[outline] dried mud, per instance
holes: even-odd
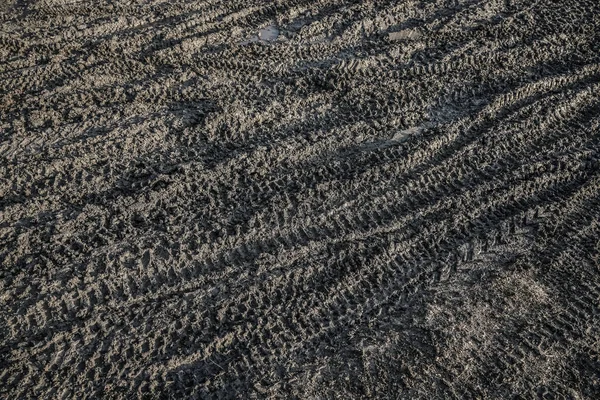
[[[600,154],[600,5],[597,1],[461,0],[411,1],[88,1],[1,1],[0,7],[0,397],[8,399],[252,398],[319,399],[511,398],[600,399]]]

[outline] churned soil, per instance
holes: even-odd
[[[0,398],[7,399],[498,399],[503,398],[600,399],[600,3],[596,0],[376,0],[112,1],[0,0]]]

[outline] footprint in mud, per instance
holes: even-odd
[[[239,43],[242,45],[247,45],[247,44],[261,41],[264,42],[272,42],[276,40],[279,36],[279,29],[274,25],[269,25],[259,31],[257,35],[254,35],[249,39]]]
[[[270,25],[260,30],[258,34],[259,39],[265,41],[274,41],[278,38],[279,34],[279,29],[274,25]]]
[[[408,41],[412,41],[417,40],[421,38],[421,34],[418,30],[414,29],[406,29],[404,30],[395,32],[391,32],[388,34],[389,40],[394,41],[399,41],[403,40]]]

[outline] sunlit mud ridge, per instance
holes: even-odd
[[[191,399],[600,399],[600,4],[597,0],[275,1],[134,1],[0,0],[0,399]]]

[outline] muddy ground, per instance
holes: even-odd
[[[129,1],[1,1],[0,8],[0,399],[182,399],[469,399],[600,399],[600,4],[597,0],[275,1]]]

